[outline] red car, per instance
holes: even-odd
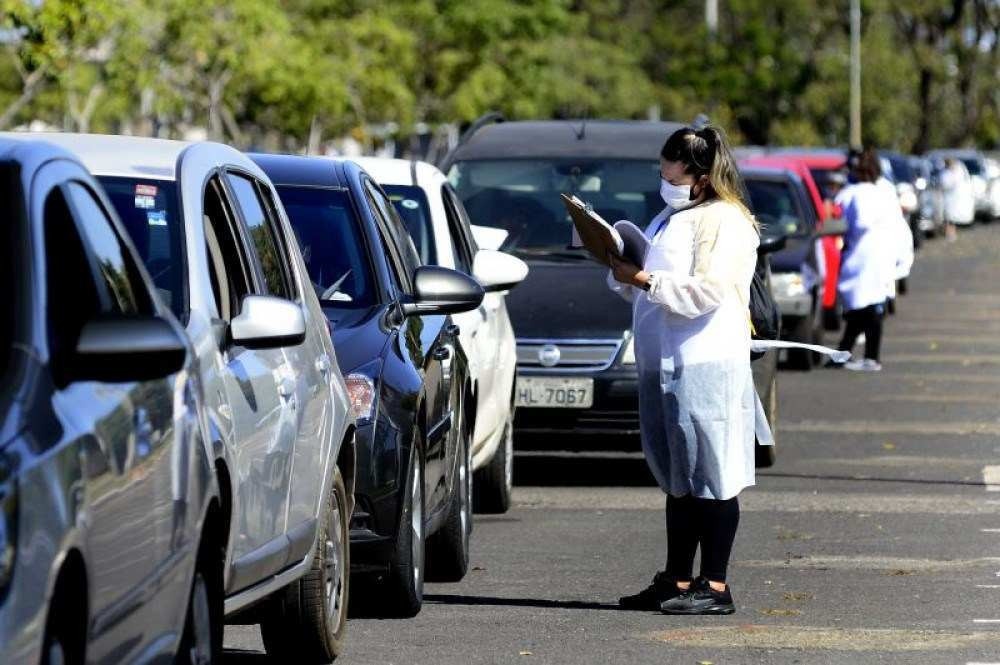
[[[845,168],[846,159],[842,153],[832,153],[822,152],[812,153],[782,153],[745,159],[740,163],[745,165],[788,169],[800,176],[805,184],[815,208],[821,227],[826,220],[839,217],[841,212],[833,205],[834,192],[829,191],[827,187],[832,172],[840,172]],[[840,313],[838,307],[837,287],[843,241],[840,236],[829,236],[822,238],[825,266],[825,274],[823,294],[824,327],[829,330],[838,330],[840,321]]]

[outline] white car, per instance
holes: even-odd
[[[528,266],[519,259],[497,250],[504,237],[492,239],[489,233],[497,230],[472,228],[463,205],[442,172],[429,163],[397,159],[357,158],[357,162],[386,190],[407,226],[423,262],[459,270],[476,277],[487,293],[478,310],[452,315],[460,328],[459,339],[468,356],[477,404],[473,445],[474,492],[476,508],[482,512],[506,512],[510,505],[512,491],[514,391],[516,367],[516,342],[506,307],[504,293],[527,277]],[[478,247],[487,237],[492,240],[490,248]]]
[[[353,508],[355,421],[323,314],[286,215],[271,181],[251,159],[229,146],[208,142],[194,143],[116,136],[49,134],[44,138],[75,152],[102,185],[132,239],[156,287],[184,326],[194,348],[207,408],[214,464],[226,515],[224,609],[228,622],[260,623],[266,652],[280,662],[329,663],[341,651],[346,629],[349,560],[348,521]]]

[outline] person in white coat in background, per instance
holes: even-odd
[[[736,609],[726,580],[729,560],[739,521],[738,493],[755,482],[756,395],[750,367],[749,293],[756,262],[759,234],[756,222],[746,207],[743,185],[728,145],[720,131],[710,126],[700,130],[680,129],[668,138],[660,153],[661,194],[667,206],[645,230],[651,245],[642,267],[610,255],[609,286],[633,304],[633,325],[639,385],[640,430],[644,456],[666,498],[667,563],[648,588],[619,600],[622,609],[659,610],[669,614],[730,614]],[[694,556],[701,547],[701,575],[692,580]]]
[[[952,158],[946,158],[944,164],[945,168],[941,173],[941,186],[944,197],[944,213],[946,237],[949,241],[953,241],[957,238],[956,225],[965,225],[973,223],[975,211],[975,200],[972,180],[964,164],[959,160]]]
[[[913,233],[900,205],[898,192],[895,185],[884,175],[881,160],[878,160],[879,174],[876,183],[885,198],[884,204],[887,216],[891,223],[893,239],[893,246],[896,252],[893,270],[893,281],[889,289],[890,294],[887,304],[887,313],[894,315],[896,296],[905,294],[907,287],[907,283],[915,258]]]
[[[851,352],[860,334],[865,336],[865,359],[853,359],[845,363],[829,362],[828,366],[864,371],[881,371],[880,354],[883,321],[887,299],[894,295],[899,242],[894,217],[898,203],[890,200],[876,183],[880,174],[879,160],[872,149],[861,152],[852,152],[848,161],[851,183],[838,194],[836,203],[841,206],[848,229],[844,237],[838,291],[844,306],[846,325],[839,349]]]

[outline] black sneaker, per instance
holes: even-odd
[[[710,587],[707,580],[700,578],[692,584],[689,590],[677,596],[662,603],[660,609],[664,614],[679,615],[726,615],[734,613],[735,609],[729,585],[721,592],[716,591]]]
[[[677,588],[675,580],[667,576],[664,570],[655,575],[651,584],[637,594],[622,597],[618,600],[620,608],[625,610],[646,611],[658,611],[663,603],[683,593]]]

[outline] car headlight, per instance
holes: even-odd
[[[621,364],[626,365],[635,365],[636,363],[634,345],[634,334],[629,334],[625,342],[621,355]]]
[[[379,375],[380,361],[376,360],[353,371],[345,377],[345,382],[353,416],[359,425],[372,420],[375,410],[375,405],[377,394],[374,378]]]
[[[14,475],[13,465],[8,455],[0,451],[0,595],[5,592],[11,580],[14,568],[16,549],[17,523],[17,506],[16,479]]]
[[[791,273],[773,273],[771,278],[772,284],[772,290],[777,297],[792,298],[803,296],[806,292],[805,284],[801,273],[793,272]]]

